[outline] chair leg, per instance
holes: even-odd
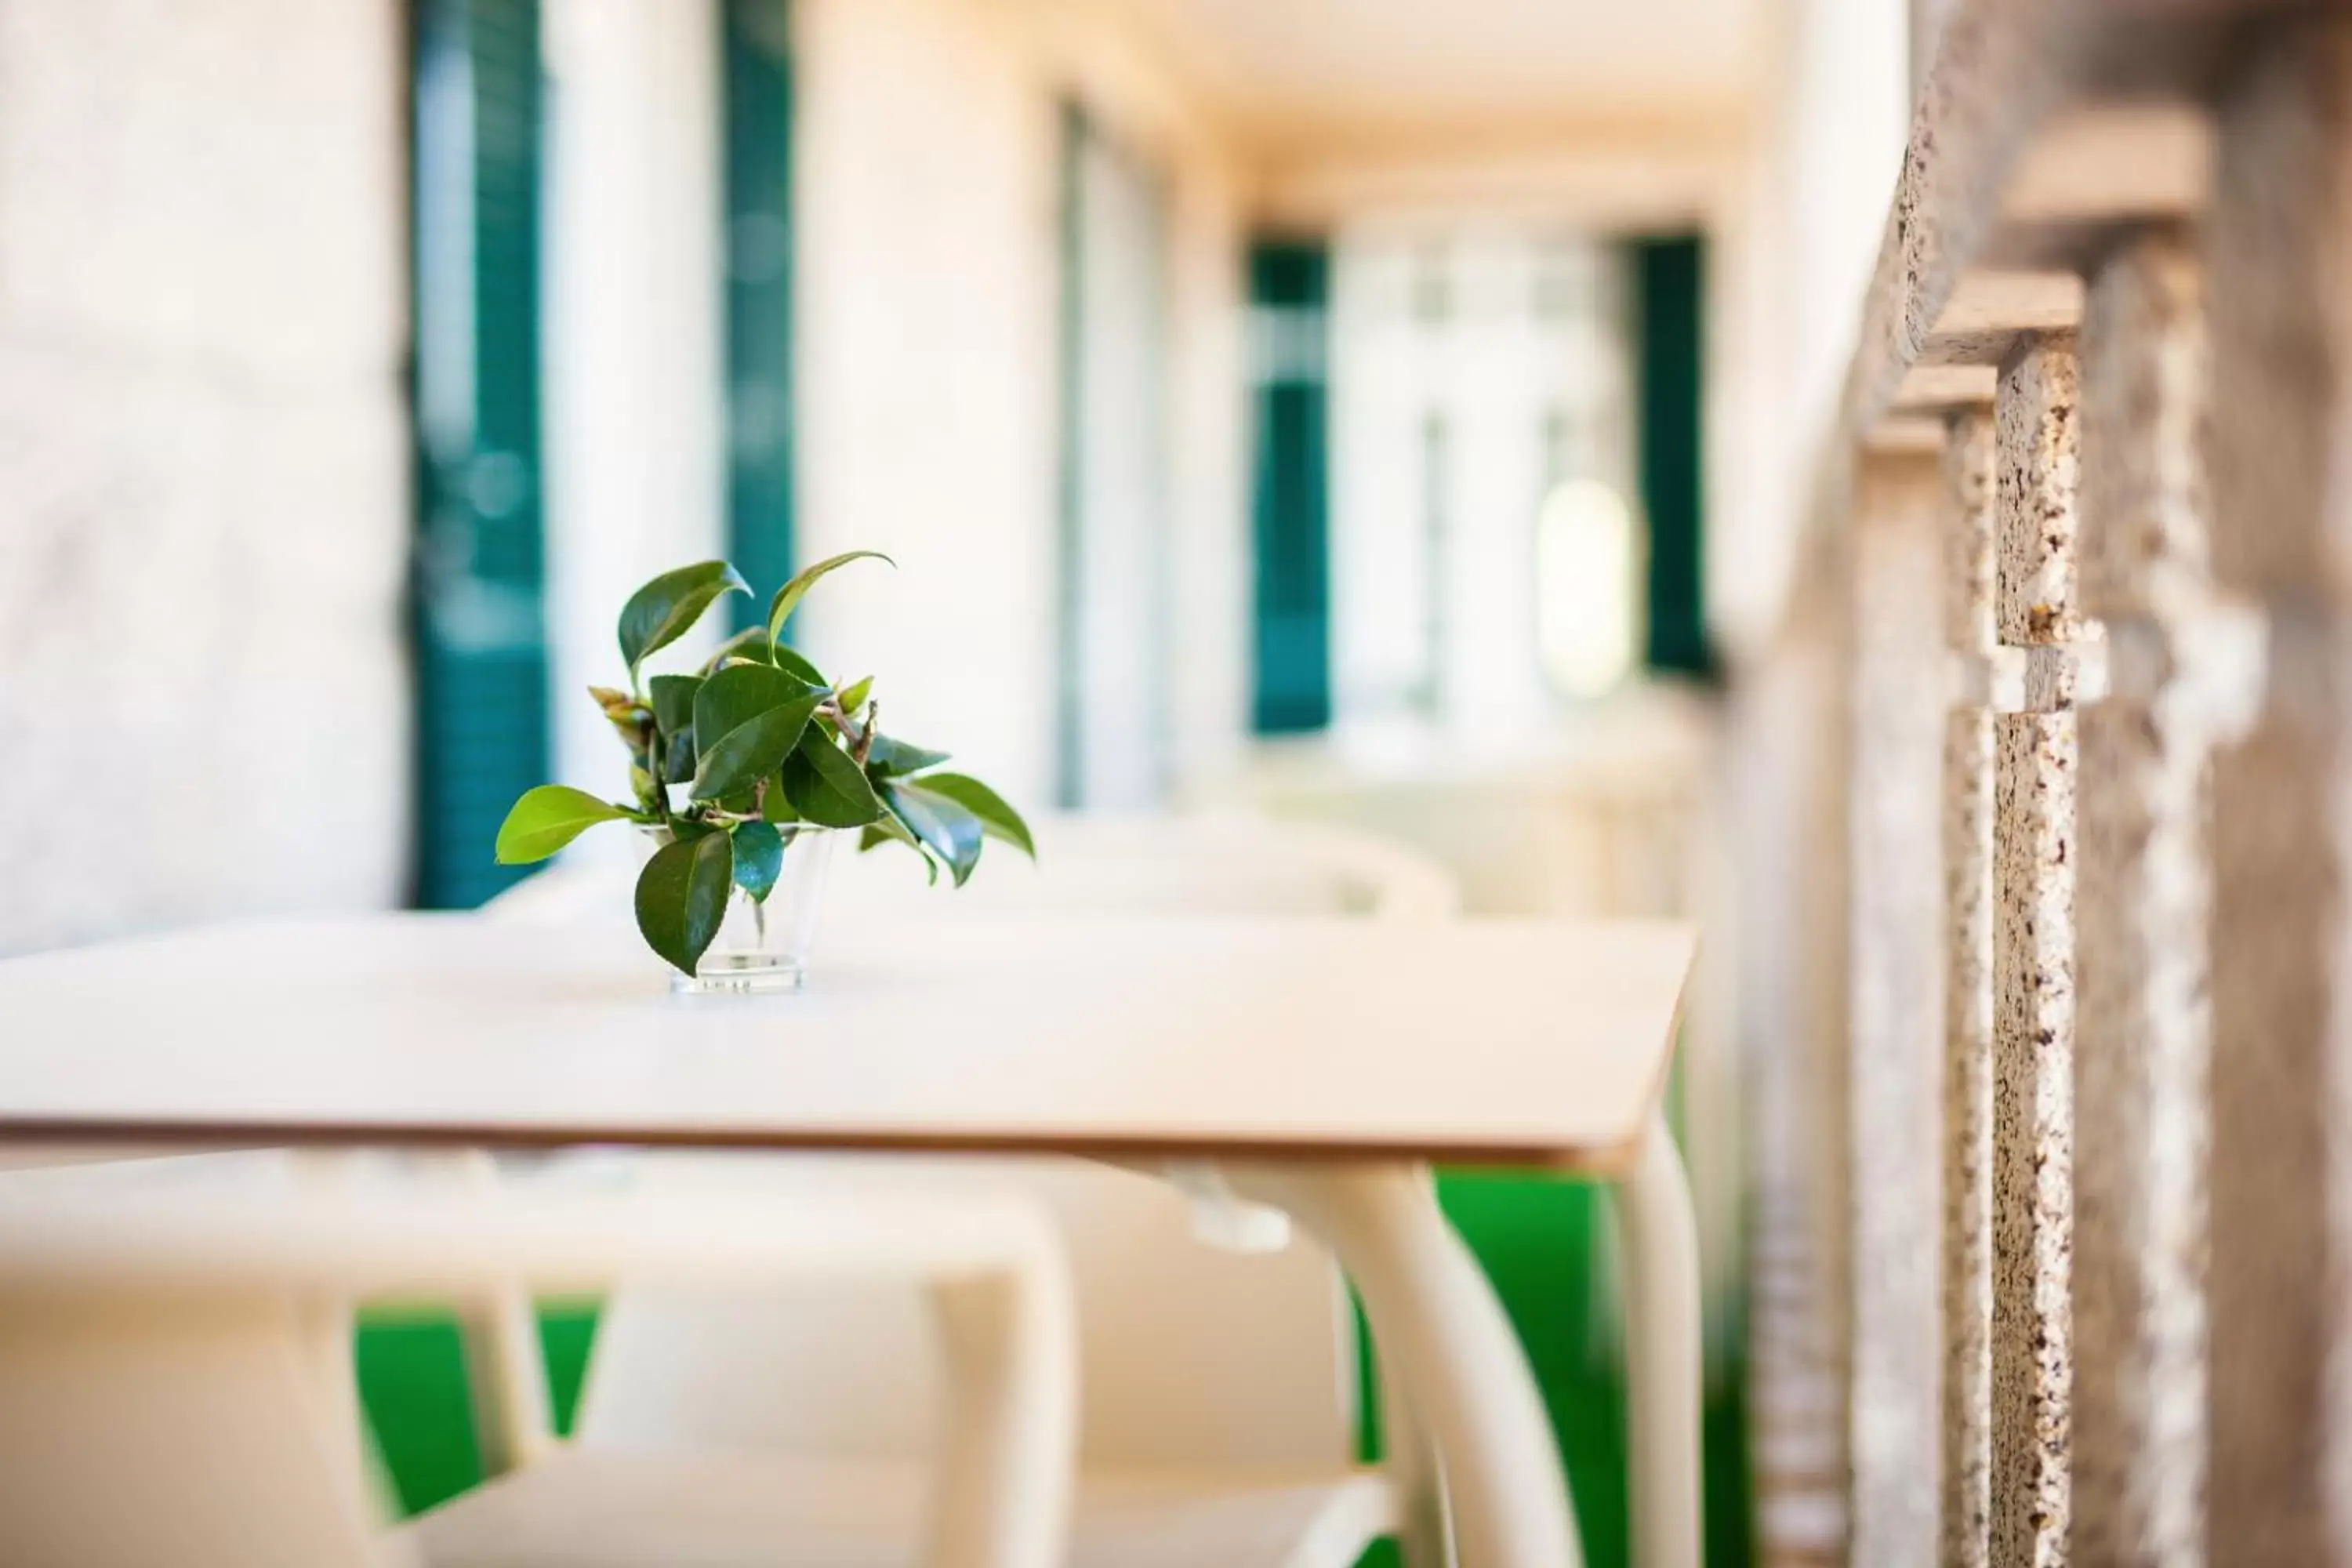
[[[456,1304],[468,1388],[485,1477],[498,1477],[538,1463],[554,1451],[553,1403],[547,1381],[533,1297],[520,1280],[508,1279],[484,1286]],[[489,1152],[478,1148],[434,1157],[425,1169],[439,1179],[485,1195],[497,1192],[503,1180]]]
[[[924,1563],[930,1568],[1059,1568],[1066,1545],[1077,1437],[1077,1377],[1075,1310],[1069,1280],[1057,1254],[1044,1246],[1017,1268],[936,1282],[929,1293],[945,1354],[944,1434]]]
[[[1700,1459],[1700,1286],[1696,1220],[1686,1177],[1671,1134],[1659,1118],[1653,1118],[1633,1172],[1612,1190],[1623,1239],[1633,1560],[1638,1568],[1698,1568],[1703,1550]]]

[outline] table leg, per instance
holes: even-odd
[[[1670,1131],[1654,1116],[1633,1171],[1612,1190],[1627,1256],[1624,1276],[1633,1561],[1637,1568],[1697,1568],[1703,1552],[1700,1457],[1700,1287],[1696,1226],[1686,1177]]]
[[[1378,1345],[1441,1457],[1455,1543],[1467,1568],[1582,1568],[1565,1472],[1534,1379],[1507,1319],[1483,1272],[1439,1211],[1426,1166],[1399,1164],[1237,1168],[1227,1173],[1237,1193],[1285,1209],[1326,1244],[1356,1284]]]

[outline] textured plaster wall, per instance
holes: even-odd
[[[1055,741],[1061,115],[1074,102],[1158,180],[1166,205],[1164,398],[1168,752],[1176,784],[1229,768],[1246,729],[1248,621],[1240,190],[1227,152],[1159,59],[1111,23],[1052,7],[954,0],[810,0],[794,13],[799,78],[799,553],[806,560],[857,546],[890,551],[901,570],[845,573],[808,603],[804,637],[824,668],[876,673],[887,728],[945,746],[1024,805],[1051,799]]]
[[[393,0],[219,0],[165,5],[123,0],[0,0],[0,951],[15,951],[244,910],[379,905],[401,890],[408,721],[398,604],[408,508],[400,363],[404,333],[399,18]]]

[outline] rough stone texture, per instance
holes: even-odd
[[[1,781],[0,952],[242,910],[382,904],[398,896],[405,811],[407,705],[400,604],[406,542],[401,13],[392,0],[215,0],[168,6],[121,0],[0,0],[0,731],[11,737]]]
[[[1995,619],[2000,641],[2013,646],[2065,644],[2080,637],[2075,556],[2075,507],[2079,464],[2079,363],[2074,343],[2067,338],[2047,338],[2030,343],[2003,366],[1997,405],[1997,470],[2000,517],[1996,537]]]
[[[1859,346],[1845,388],[1843,419],[1857,436],[1874,425],[1927,340],[1937,318],[1994,222],[1993,195],[2024,149],[2035,125],[2064,95],[2068,69],[2080,60],[2081,17],[2075,5],[1978,0],[1950,7],[1939,34],[1936,59],[1919,92],[1898,183],[1864,306]]]
[[[2081,345],[2083,449],[2079,551],[2084,614],[2101,621],[2148,616],[2174,625],[2207,611],[2212,595],[2206,451],[2210,360],[2205,329],[2201,265],[2185,234],[2162,228],[2143,235],[2111,256],[2090,288]]]
[[[1995,643],[1995,507],[1997,499],[1994,419],[1989,408],[1970,408],[1950,416],[1944,455],[1945,515],[1942,525],[1944,543],[1943,617],[1946,641],[1951,648],[1974,655],[1989,651]]]
[[[1992,1237],[1991,1289],[1990,1560],[1994,1563],[2046,1565],[2067,1561],[2073,1336],[2069,1293],[2072,1239],[2072,848],[2076,758],[2075,718],[2070,713],[2000,715],[1996,720]]]
[[[1938,1561],[1949,1568],[1983,1568],[1988,1562],[1990,1445],[1991,1136],[1993,716],[1982,708],[1957,708],[1945,718],[1942,835],[1945,880],[1941,1445]],[[1945,637],[1956,653],[1981,657],[1993,644],[1994,460],[1992,419],[1987,411],[1969,411],[1951,419],[1945,456]]]
[[[2210,603],[2203,429],[2208,369],[2199,266],[2180,239],[2151,235],[2120,251],[2095,279],[2084,329],[2082,542],[2084,608],[2154,680],[2131,679],[2081,714],[2078,1014],[2076,1033],[2074,1550],[2084,1563],[2191,1567],[2204,1562],[2205,1411],[2204,1177],[2209,1139],[2210,885],[2205,784],[2210,726],[2179,666]]]
[[[1824,861],[1842,868],[1847,839],[1843,826],[1843,644],[1852,617],[1822,612],[1792,623],[1751,679],[1729,693],[1729,745],[1744,761],[1731,804],[1740,816],[1743,1014],[1752,1069],[1744,1081],[1754,1134],[1743,1142],[1753,1171],[1748,1237],[1749,1409],[1759,1561],[1789,1563],[1844,1562],[1847,1482],[1843,1352],[1837,1330],[1836,1274],[1823,1249],[1835,1239],[1829,1181],[1843,1165],[1844,1146],[1829,1117],[1828,1028],[1843,1028],[1844,936],[1840,920],[1846,891],[1842,875],[1819,869]]]
[[[1936,825],[1942,715],[1919,694],[1935,687],[1944,657],[1937,624],[1942,479],[1933,456],[1872,456],[1859,474],[1853,536],[1853,727],[1861,742],[1852,751],[1850,1045],[1847,1089],[1851,1224],[1849,1420],[1852,1560],[1869,1563],[1927,1562],[1937,1551],[1935,1496],[1921,1480],[1936,1472],[1937,1441],[1937,1170],[1942,881]]]
[[[1808,1241],[1809,1226],[1795,1192],[1758,1191],[1749,1218],[1749,1463],[1757,1497],[1755,1552],[1765,1568],[1820,1568],[1846,1562],[1847,1483],[1839,1373],[1823,1326],[1818,1273]]]
[[[2067,1562],[2073,1354],[2071,1322],[2074,817],[2077,752],[2074,713],[2005,713],[1995,718],[1994,940],[1990,1562],[2004,1566]],[[2029,346],[2004,366],[1996,414],[1996,620],[2005,644],[2053,646],[2074,640],[2080,629],[2074,566],[2077,369],[2071,342],[2047,339]]]
[[[2213,566],[2222,589],[2257,601],[2271,622],[2269,701],[2252,737],[2215,754],[2211,1229],[2211,1423],[2210,1528],[2217,1559],[2227,1563],[2342,1563],[2352,1556],[2352,1366],[2347,1366],[2352,1162],[2352,953],[2345,896],[2352,833],[2345,805],[2352,775],[2352,627],[2347,616],[2352,489],[2343,437],[2352,394],[2352,26],[2338,13],[2279,20],[2242,60],[2223,95],[2217,205],[2206,230],[2212,355]]]
[[[1932,68],[1918,92],[1903,163],[1867,295],[1858,343],[1844,390],[1842,427],[1857,445],[1878,425],[1908,373],[1942,336],[1937,323],[1955,291],[1977,268],[2033,258],[2035,265],[2074,265],[2118,217],[2179,216],[2178,181],[2136,179],[2151,149],[2135,145],[2110,168],[2109,145],[2095,136],[2057,191],[2047,185],[2048,170],[2021,171],[2027,155],[2054,150],[2044,133],[2053,110],[2109,97],[2118,79],[2135,84],[2134,99],[2155,100],[2166,89],[2192,98],[2210,76],[2219,24],[2276,0],[1953,0],[1938,33]],[[2019,223],[2009,200],[2026,172],[2038,176],[2030,218]]]
[[[1786,678],[1800,697],[1794,731],[1796,788],[1789,819],[1795,842],[1818,849],[1804,861],[1793,903],[1801,985],[1792,1014],[1800,1061],[1798,1117],[1805,1212],[1812,1223],[1825,1329],[1841,1381],[1847,1373],[1852,1331],[1848,1281],[1852,1276],[1850,1111],[1852,837],[1853,617],[1851,613],[1851,537],[1819,552],[1806,573],[1799,632],[1775,656],[1787,663]]]

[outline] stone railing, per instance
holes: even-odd
[[[1752,762],[1748,910],[1759,1026],[1788,1068],[1762,1100],[1758,1312],[1759,1473],[1768,1556],[1871,1564],[2352,1563],[2352,8],[2208,0],[1959,0],[1924,88],[1835,440],[1820,469],[1805,589],[1734,726]]]

